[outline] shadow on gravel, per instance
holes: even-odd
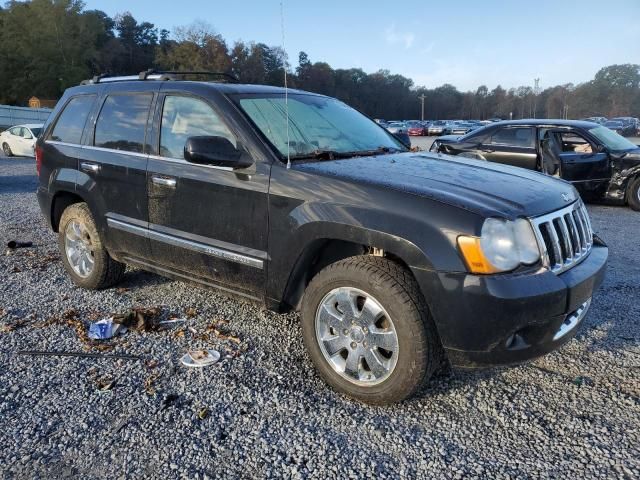
[[[133,291],[150,286],[158,286],[174,281],[170,279],[150,272],[142,270],[127,270],[122,280],[118,283],[117,287],[122,288],[126,288]]]
[[[28,193],[30,192],[35,193],[37,188],[37,178],[35,174],[33,175],[22,175],[0,176],[0,195],[18,193]]]

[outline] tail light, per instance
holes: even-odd
[[[43,154],[43,150],[41,146],[37,145],[36,145],[35,149],[36,169],[38,176],[40,175],[41,166],[42,164]]]

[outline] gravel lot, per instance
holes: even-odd
[[[34,247],[0,257],[0,463],[4,478],[220,478],[224,477],[405,478],[640,478],[640,214],[621,207],[589,206],[595,230],[611,245],[608,275],[576,339],[557,352],[525,366],[468,373],[457,371],[436,377],[422,396],[392,407],[372,409],[331,392],[316,375],[304,351],[297,315],[276,315],[252,305],[137,270],[129,270],[121,287],[93,293],[76,288],[62,269],[54,235],[46,228],[34,195],[36,184],[33,159],[0,159],[0,243],[13,239],[34,241]],[[163,316],[192,314],[184,326],[160,332],[139,333],[132,331],[110,342],[114,348],[104,352],[143,356],[144,361],[24,356],[15,353],[25,349],[87,351],[77,332],[82,325],[113,312],[124,312],[133,306],[162,307]],[[198,371],[183,368],[177,360],[189,348],[211,345],[226,356],[216,366]],[[222,330],[239,338],[240,343],[211,334],[208,341],[202,338],[207,326],[223,320]],[[79,322],[51,321],[74,308]],[[111,390],[99,391],[98,382],[115,380]]]

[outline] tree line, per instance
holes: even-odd
[[[549,118],[577,118],[589,116],[640,116],[640,64],[608,65],[599,71],[592,80],[576,85],[569,83],[535,91],[530,85],[507,89],[500,86],[490,90],[484,84],[473,91],[462,92],[450,84],[429,88],[414,85],[412,79],[384,70],[368,73],[359,68],[335,69],[325,62],[313,62],[305,52],[300,52],[294,69],[282,47],[253,42],[237,41],[231,45],[208,24],[200,21],[173,30],[159,29],[152,23],[137,20],[128,12],[111,17],[99,10],[87,10],[82,0],[13,0],[0,7],[0,104],[25,105],[31,96],[47,99],[57,99],[67,87],[79,84],[81,80],[103,73],[116,75],[133,74],[152,68],[163,70],[203,70],[230,73],[242,82],[282,86],[286,69],[289,86],[336,97],[372,117],[390,119],[420,118],[421,98],[424,94],[426,119]]]

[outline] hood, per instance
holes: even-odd
[[[392,189],[432,199],[472,211],[486,217],[495,216],[514,218],[521,216],[534,217],[565,207],[580,197],[577,192],[568,182],[528,170],[484,161],[425,152],[415,153],[408,152],[397,154],[295,164],[292,168],[299,170]]]

